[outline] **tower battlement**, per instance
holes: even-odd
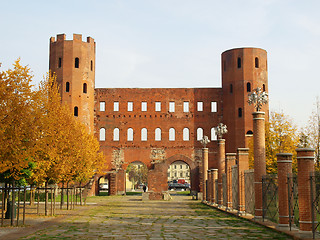
[[[50,43],[53,43],[63,41],[78,41],[82,42],[82,34],[73,34],[73,39],[69,40],[66,39],[66,34],[57,34],[57,35],[56,39],[55,37],[51,37],[50,39]],[[88,36],[86,42],[89,43],[94,43],[94,39],[92,37]]]

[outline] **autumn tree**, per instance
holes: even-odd
[[[145,184],[147,181],[147,175],[148,171],[147,167],[143,164],[130,164],[127,168],[126,172],[128,175],[129,180],[133,183],[134,187],[136,185]]]
[[[25,184],[25,179],[30,177],[32,174],[32,170],[34,167],[33,159],[36,139],[37,138],[35,128],[34,122],[37,117],[34,110],[34,102],[36,101],[36,97],[33,91],[31,82],[33,77],[30,70],[27,66],[23,67],[20,63],[20,58],[13,64],[13,68],[0,72],[0,176],[2,181],[7,182]]]

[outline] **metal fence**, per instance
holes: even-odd
[[[255,199],[254,180],[254,170],[252,169],[248,170],[245,170],[244,175],[245,193],[245,212],[250,214],[254,215],[255,209]]]
[[[222,176],[222,183],[223,199],[223,205],[226,206],[227,206],[227,201],[228,203],[227,198],[227,177],[226,173],[223,173]]]
[[[297,175],[295,174],[288,174],[287,178],[288,194],[288,198],[289,218],[289,225],[290,231],[291,231],[293,227],[299,227],[299,215],[298,188]]]
[[[26,218],[27,218],[33,215],[39,215],[52,216],[56,214],[57,207],[60,205],[60,210],[70,210],[76,207],[74,205],[81,205],[85,203],[84,188],[82,187],[62,188],[50,187],[44,188],[16,187],[9,186],[5,187],[0,187],[0,196],[1,226],[6,226],[10,225],[12,226],[25,225]]]
[[[318,172],[313,172],[315,173],[311,173],[310,177],[311,197],[312,220],[312,226],[313,238],[315,238],[315,234],[320,232],[320,173]]]
[[[266,219],[270,220],[277,223],[279,222],[279,215],[278,194],[278,180],[277,175],[267,175],[262,177],[262,191],[263,211],[263,221]]]
[[[232,175],[232,205],[233,209],[235,209],[239,210],[238,206],[239,204],[239,180],[238,171],[238,167],[239,166],[235,165],[233,166],[232,167],[232,171],[231,169]]]

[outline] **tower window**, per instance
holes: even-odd
[[[59,58],[58,63],[58,68],[61,68],[62,64],[62,58]]]
[[[197,141],[199,141],[203,139],[203,129],[201,128],[197,128]]]
[[[92,72],[93,70],[93,61],[91,59],[91,65],[90,68]]]
[[[161,128],[156,128],[155,131],[155,141],[161,141]]]
[[[155,111],[161,111],[161,102],[155,102]]]
[[[79,58],[75,58],[75,68],[79,68]]]
[[[241,68],[241,59],[242,58],[238,57],[237,62],[237,67],[240,68]]]
[[[189,102],[183,102],[183,112],[189,112]]]
[[[249,81],[247,84],[247,92],[251,92],[251,83]]]
[[[234,85],[230,84],[230,93],[233,93],[233,86]]]
[[[189,129],[188,128],[184,128],[183,131],[183,141],[189,141]]]
[[[197,111],[200,111],[198,112],[203,111],[203,102],[197,102]]]
[[[105,141],[105,136],[106,138],[105,133],[105,128],[100,128],[99,135],[99,141]]]
[[[175,141],[175,129],[174,128],[170,128],[169,131],[169,141]]]
[[[127,133],[127,141],[133,141],[133,129],[132,128],[128,128]]]
[[[238,108],[238,117],[241,118],[242,116],[242,108]]]
[[[142,128],[141,131],[141,141],[147,141],[147,128]]]
[[[133,102],[128,102],[127,105],[127,111],[133,111]]]
[[[259,68],[259,60],[257,56],[255,59],[255,68]]]
[[[66,82],[66,92],[69,92],[70,90],[70,83],[68,82]]]
[[[141,102],[141,111],[147,111],[147,102]]]
[[[211,112],[217,112],[217,102],[211,102]]]
[[[105,103],[106,102],[102,101],[100,103],[100,111],[105,111]]]
[[[78,107],[76,105],[74,108],[74,116],[78,116]]]
[[[119,128],[115,128],[113,131],[113,141],[119,141],[120,137],[120,135]]]
[[[83,86],[83,93],[87,93],[87,83],[84,83]]]
[[[263,84],[263,91],[266,91],[265,84]]]
[[[175,102],[169,102],[169,112],[175,112]]]

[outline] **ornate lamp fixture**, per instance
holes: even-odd
[[[248,101],[249,105],[254,104],[254,106],[256,110],[256,112],[258,112],[260,111],[263,104],[267,104],[268,102],[268,94],[266,92],[262,91],[262,89],[258,87],[259,88],[254,89],[248,96],[249,97]]]
[[[227,127],[227,126],[222,123],[219,123],[217,127],[215,128],[216,130],[216,134],[218,138],[218,139],[222,139],[222,136],[228,132]]]
[[[206,146],[210,141],[208,137],[209,136],[204,136],[203,139],[200,140],[200,142],[203,146],[203,148],[206,148]]]

